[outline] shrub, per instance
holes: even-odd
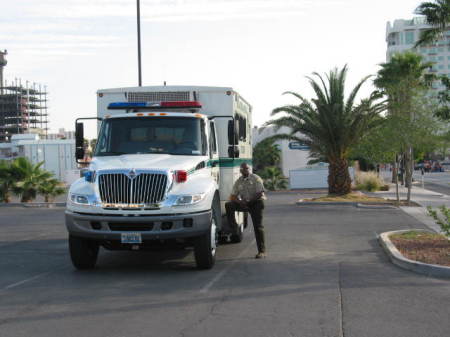
[[[447,236],[450,236],[450,208],[447,208],[444,204],[437,209],[441,212],[440,213],[439,215],[437,210],[433,210],[431,206],[427,206],[428,214],[428,215],[432,217],[435,221],[441,228],[442,232]]]
[[[287,182],[287,178],[284,177],[281,171],[278,167],[266,167],[261,173],[261,177],[264,181],[264,186],[268,189],[272,191],[283,189],[287,188],[288,183]]]
[[[359,172],[356,176],[355,182],[357,190],[362,190],[371,192],[380,190],[385,184],[383,180],[379,177],[378,176],[376,172]]]

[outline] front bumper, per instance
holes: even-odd
[[[170,215],[170,214],[161,215],[129,216],[119,216],[113,215],[77,213],[75,212],[65,211],[65,221],[67,229],[70,234],[75,236],[98,240],[117,241],[121,241],[121,233],[132,232],[140,232],[143,241],[150,240],[162,240],[195,237],[207,233],[209,230],[211,222],[211,211]]]

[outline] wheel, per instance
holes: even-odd
[[[99,248],[99,244],[97,242],[90,240],[70,235],[69,236],[69,247],[71,259],[73,264],[76,268],[81,270],[86,269],[90,269],[94,268],[97,260]]]
[[[217,218],[218,215],[214,207],[212,210],[211,223],[209,232],[201,236],[196,238],[194,244],[194,253],[196,264],[199,269],[210,269],[214,266],[216,254],[216,250],[218,241]]]

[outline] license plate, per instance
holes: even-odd
[[[136,244],[138,244],[142,243],[142,238],[140,233],[121,233],[121,243]]]

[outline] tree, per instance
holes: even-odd
[[[437,96],[438,102],[438,106],[435,111],[435,116],[439,118],[444,121],[450,121],[450,78],[445,75],[440,75],[439,79],[445,88],[445,89],[439,92]]]
[[[424,2],[419,5],[415,11],[415,13],[420,15],[424,15],[428,24],[431,25],[431,28],[425,30],[421,33],[420,37],[415,46],[421,46],[435,42],[444,35],[443,34],[450,25],[450,0],[435,0],[432,2]]]
[[[89,142],[90,147],[93,154],[95,152],[96,142],[97,144],[97,139],[93,138],[95,139],[91,139]]]
[[[41,187],[47,180],[52,178],[52,173],[46,171],[41,168],[44,162],[41,162],[37,164],[33,164],[26,158],[21,157],[16,159],[12,162],[11,167],[15,174],[16,175],[17,181],[12,188],[14,193],[21,196],[21,202],[29,202],[36,198],[37,193]]]
[[[14,176],[13,170],[12,170],[10,162],[2,160],[1,162],[0,160],[0,202],[4,202],[9,203],[11,200],[11,194],[10,196],[11,189],[14,184],[16,180]]]
[[[264,168],[273,166],[278,167],[280,163],[281,154],[281,150],[279,148],[277,144],[274,144],[274,140],[270,138],[266,138],[255,145],[253,152],[253,168],[255,173],[261,172]]]
[[[64,194],[66,191],[61,182],[54,178],[50,178],[45,180],[39,185],[38,189],[38,193],[43,195],[44,197],[45,202],[49,202],[53,200],[56,196]]]
[[[294,92],[286,92],[300,100],[300,105],[286,105],[273,110],[272,115],[287,114],[283,116],[269,121],[265,125],[273,125],[278,129],[284,126],[290,129],[291,133],[276,135],[280,139],[290,139],[302,142],[310,147],[312,156],[325,158],[329,164],[328,185],[329,194],[346,194],[351,192],[351,180],[348,169],[348,158],[352,147],[359,143],[362,137],[377,124],[377,116],[386,109],[383,102],[377,102],[380,94],[372,93],[369,97],[362,100],[359,104],[355,104],[356,97],[361,87],[367,80],[369,76],[362,79],[351,92],[347,99],[344,98],[345,86],[347,71],[347,65],[340,70],[335,69],[326,74],[326,81],[319,73],[313,73],[313,77],[307,77],[316,95],[315,99],[309,100]]]
[[[435,78],[433,75],[426,72],[432,63],[423,62],[422,57],[415,53],[408,51],[404,53],[395,54],[389,62],[381,64],[381,67],[374,82],[375,86],[381,89],[388,98],[388,108],[389,116],[388,120],[391,125],[391,129],[397,130],[395,144],[397,144],[399,153],[405,160],[406,185],[408,189],[407,201],[409,202],[410,198],[413,169],[413,155],[412,151],[414,143],[417,138],[417,134],[421,132],[421,128],[416,127],[420,124],[418,117],[424,118],[424,108],[427,104],[424,98],[425,92]],[[396,175],[396,169],[393,173]]]
[[[380,118],[380,122],[379,125],[371,130],[362,138],[360,143],[352,149],[351,157],[359,160],[363,159],[370,164],[374,166],[381,163],[388,163],[393,162],[398,149],[395,147],[395,143],[392,140],[392,130],[388,127],[387,118]]]
[[[280,189],[286,189],[287,187],[287,180],[283,175],[281,171],[278,167],[267,167],[261,172],[261,176],[264,180],[264,184],[266,188],[272,191]]]

